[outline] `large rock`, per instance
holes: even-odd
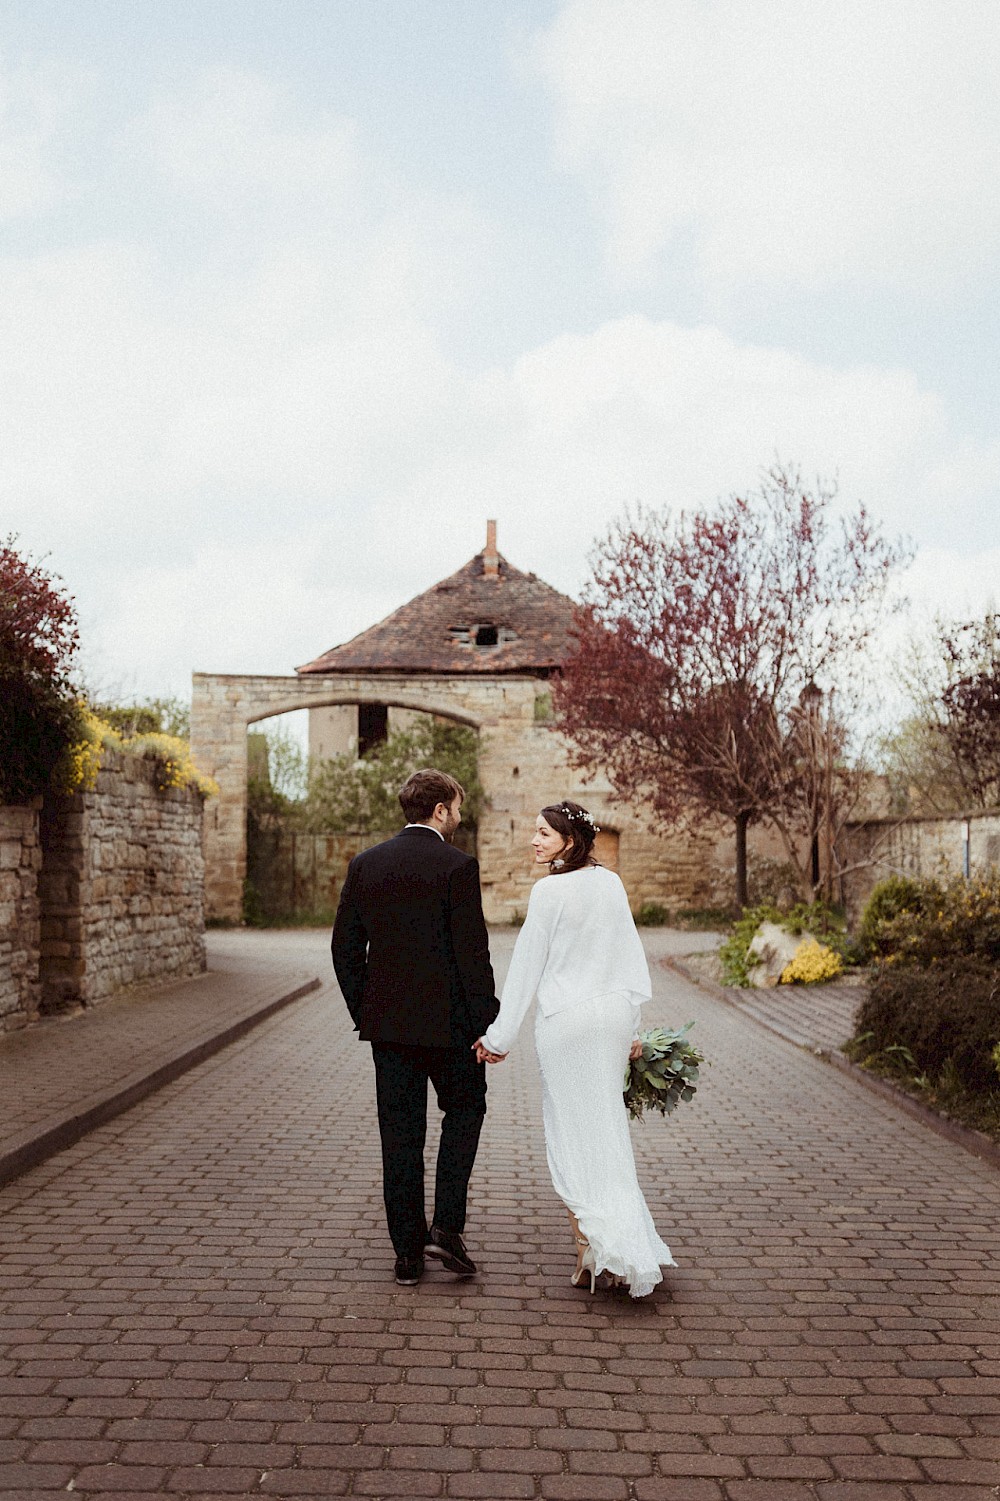
[[[777,985],[783,972],[804,940],[810,936],[805,933],[791,934],[775,923],[763,922],[749,945],[749,956],[757,958],[758,963],[749,967],[749,983],[758,988],[769,988]]]

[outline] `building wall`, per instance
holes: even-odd
[[[844,892],[849,922],[856,922],[875,884],[894,873],[919,878],[946,878],[963,874],[965,847],[964,829],[968,828],[969,872],[973,878],[1000,870],[1000,811],[970,815],[898,820],[874,820],[848,826],[843,842],[844,864],[850,868],[844,878]]]
[[[94,791],[46,799],[41,814],[42,867],[39,888],[42,911],[40,980],[42,1012],[49,1013],[99,1002],[121,988],[150,980],[191,976],[205,969],[202,841],[203,799],[191,789],[157,790],[159,770],[154,761],[107,751]]]
[[[308,717],[308,743],[309,755],[316,759],[327,759],[341,755],[356,755],[358,742],[358,711],[355,705],[334,705],[311,710]]]
[[[504,922],[523,917],[532,885],[544,871],[535,866],[529,844],[539,809],[567,797],[590,809],[602,831],[618,836],[615,866],[627,890],[633,911],[651,902],[674,911],[733,905],[735,889],[735,843],[732,828],[722,820],[696,818],[670,832],[652,826],[647,808],[616,802],[610,782],[603,775],[588,779],[570,767],[567,742],[543,718],[535,719],[533,694],[531,719],[508,720],[481,732],[480,775],[490,794],[489,814],[480,826],[479,847],[485,906],[489,920]],[[783,857],[777,840],[755,829],[748,840],[750,866],[763,857],[777,863]]]
[[[23,1026],[37,1017],[40,998],[39,966],[40,914],[38,883],[41,861],[38,803],[28,806],[0,806],[0,1032]]]

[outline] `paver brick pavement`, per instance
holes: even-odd
[[[0,1185],[129,1107],[314,984],[316,971],[297,967],[284,945],[271,942],[271,935],[216,932],[209,935],[210,969],[198,977],[130,991],[74,1016],[49,1018],[25,1030],[0,1035]]]
[[[655,1219],[680,1264],[649,1300],[571,1289],[572,1246],[546,1168],[529,1026],[511,1060],[490,1072],[490,1109],[473,1187],[468,1242],[483,1271],[469,1283],[432,1269],[417,1289],[396,1288],[383,1220],[371,1066],[332,983],[0,1193],[0,1498],[37,1497],[56,1491],[97,1498],[402,1496],[657,1501],[986,1501],[1000,1482],[1000,1174],[676,974],[657,966],[649,1023],[697,1021],[696,1035],[712,1061],[694,1104],[633,1128],[639,1170]],[[326,936],[282,935],[291,963],[313,970],[326,956]],[[492,935],[501,970],[514,935]]]

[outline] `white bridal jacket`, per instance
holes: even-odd
[[[627,994],[632,1002],[636,1028],[641,1004],[652,996],[649,970],[623,884],[615,873],[601,866],[588,866],[576,871],[546,876],[534,885],[503,989],[499,1015],[483,1036],[484,1046],[491,1052],[508,1053],[534,996],[544,1017],[606,994]]]

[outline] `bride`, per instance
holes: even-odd
[[[532,842],[536,864],[548,864],[551,876],[534,885],[502,995],[499,1015],[475,1045],[479,1061],[500,1062],[511,1049],[533,996],[537,995],[535,1039],[542,1080],[543,1120],[548,1163],[555,1190],[567,1207],[577,1250],[573,1286],[627,1286],[632,1297],[647,1296],[662,1279],[661,1266],[675,1265],[669,1249],[658,1235],[637,1180],[623,1092],[623,1077],[628,1059],[642,1052],[636,1036],[641,1003],[652,995],[648,967],[619,876],[596,863],[591,853],[598,830],[591,815],[576,802],[565,800],[540,812]]]

